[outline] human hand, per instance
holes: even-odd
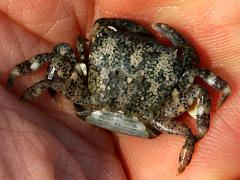
[[[184,142],[182,137],[161,134],[158,138],[148,140],[122,135],[112,136],[109,132],[87,125],[68,112],[72,112],[69,103],[65,101],[56,105],[46,93],[34,101],[32,105],[28,103],[18,103],[17,98],[3,87],[0,87],[1,107],[0,119],[1,125],[1,146],[0,179],[86,179],[209,179],[235,179],[240,177],[240,157],[238,153],[240,149],[240,124],[238,120],[240,113],[238,109],[239,101],[238,82],[240,78],[239,68],[240,54],[240,46],[239,37],[240,33],[239,22],[240,16],[239,11],[240,5],[238,1],[230,0],[226,3],[218,0],[193,2],[189,0],[181,1],[120,1],[97,1],[93,2],[85,1],[25,1],[15,0],[0,3],[1,16],[0,22],[1,81],[4,85],[11,68],[18,63],[35,55],[42,52],[50,51],[54,45],[60,42],[70,42],[74,47],[76,35],[86,36],[91,30],[91,25],[95,19],[102,17],[117,17],[133,19],[150,27],[151,23],[161,22],[166,23],[176,28],[188,38],[196,48],[201,60],[201,66],[206,67],[227,81],[232,88],[232,94],[225,104],[219,109],[212,108],[210,131],[196,146],[192,161],[183,173],[176,177],[179,153]],[[14,92],[19,95],[22,90],[39,80],[43,78],[44,71],[40,70],[32,76],[26,76],[17,80],[14,87]],[[214,90],[209,89],[213,102],[217,102],[217,96]],[[182,116],[188,121],[192,118]]]

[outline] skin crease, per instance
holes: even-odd
[[[240,125],[239,121],[240,113],[239,107],[240,97],[239,89],[240,73],[240,4],[238,0],[228,0],[228,4],[223,0],[204,0],[195,2],[188,0],[168,0],[162,1],[138,0],[134,1],[122,0],[107,1],[103,0],[90,1],[86,0],[79,1],[75,0],[70,1],[66,0],[14,0],[0,2],[0,58],[1,62],[0,71],[1,84],[0,91],[0,179],[69,179],[132,179],[142,180],[167,179],[240,179]],[[206,136],[197,145],[191,163],[181,175],[176,176],[178,165],[178,156],[184,141],[182,137],[162,134],[157,138],[149,140],[121,135],[114,135],[98,128],[87,125],[72,115],[72,107],[66,100],[58,98],[57,103],[49,97],[47,93],[30,103],[19,103],[18,97],[24,89],[33,83],[43,78],[44,68],[30,76],[19,78],[14,85],[14,89],[10,92],[5,88],[7,76],[11,68],[18,63],[39,53],[49,51],[56,44],[60,42],[68,42],[75,46],[75,35],[88,36],[94,20],[101,17],[120,17],[135,20],[150,28],[150,23],[163,22],[174,27],[184,34],[196,48],[201,60],[200,67],[206,67],[227,81],[232,89],[232,94],[225,104],[219,109],[214,108],[219,96],[213,89],[208,88],[213,102],[210,129]],[[180,117],[193,125],[194,124],[190,117],[185,115]]]

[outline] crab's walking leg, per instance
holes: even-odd
[[[218,107],[222,105],[230,94],[231,92],[230,86],[222,79],[218,76],[206,69],[196,68],[195,68],[185,72],[180,79],[176,88],[177,88],[178,91],[181,91],[182,89],[186,89],[190,87],[193,83],[195,76],[199,76],[201,78],[210,86],[219,91],[223,93],[223,94],[218,102]]]
[[[47,79],[36,83],[32,86],[25,90],[21,98],[19,98],[23,101],[30,100],[40,95],[43,91],[47,89],[51,96],[54,97],[56,93],[57,90],[60,90],[60,85],[63,85],[59,82],[62,80],[53,80],[54,78],[55,71],[60,70],[55,68],[54,62],[55,60],[59,61],[59,59],[65,60],[64,59],[68,60],[72,65],[77,64],[76,58],[70,45],[66,43],[61,43],[56,45],[53,49],[52,53],[45,53],[35,56],[30,60],[25,61],[14,68],[12,72],[15,70],[15,68],[20,69],[27,69],[23,71],[21,71],[25,73],[20,73],[18,76],[26,74],[38,69],[42,64],[46,62],[50,62],[47,73]],[[12,85],[15,78],[17,76],[14,76],[14,78],[11,78],[12,73],[11,73],[9,77],[11,84]],[[35,65],[38,68],[32,69],[31,69],[31,64]],[[30,66],[30,69],[27,67]],[[22,67],[20,68],[17,67]]]
[[[197,65],[199,61],[198,55],[197,54],[195,50],[185,38],[173,28],[167,25],[168,24],[157,23],[152,26],[154,30],[161,33],[162,34],[170,40],[174,46],[181,48],[183,55],[183,68],[188,69]]]
[[[34,84],[30,87],[26,89],[23,93],[23,94],[20,99],[22,101],[28,101],[33,99],[42,94],[42,92],[48,89],[49,88],[50,88],[56,91],[61,89],[63,85],[60,80],[53,80],[55,81],[47,80],[48,79],[44,80],[38,82]]]
[[[9,88],[10,87],[13,85],[15,78],[19,76],[24,75],[31,72],[36,70],[44,63],[52,59],[52,54],[50,53],[44,53],[35,56],[29,60],[24,61],[24,62],[17,65],[13,68],[8,78],[7,84]]]
[[[198,69],[198,76],[202,78],[207,84],[219,91],[223,91],[221,92],[223,93],[218,102],[217,106],[220,107],[225,101],[229,96],[231,92],[230,86],[222,79],[213,73],[206,69]]]
[[[187,109],[189,114],[196,120],[196,126],[197,132],[196,137],[196,141],[200,140],[207,132],[209,128],[210,120],[210,109],[211,103],[207,90],[197,85],[194,85],[192,90],[191,90],[193,94],[191,95],[193,100],[195,97],[195,104],[193,103],[190,109],[189,106]],[[187,101],[191,101],[191,96],[190,99]]]
[[[27,60],[15,66],[11,72],[8,79],[7,83],[8,87],[11,87],[13,84],[16,77],[30,73],[37,70],[40,66],[46,62],[50,62],[52,61],[59,55],[65,56],[72,64],[76,64],[77,62],[74,54],[72,49],[69,44],[65,43],[61,43],[57,45],[54,48],[52,53],[44,53],[37,55],[33,57],[29,60]],[[48,69],[47,77],[52,77],[55,71],[55,68],[50,65]],[[47,78],[50,79],[51,81],[51,78]]]
[[[167,119],[158,119],[157,121],[153,121],[152,124],[153,126],[161,132],[165,133],[172,134],[180,135],[186,138],[186,140],[184,145],[182,148],[179,158],[179,162],[180,166],[179,165],[178,173],[179,173],[183,172],[186,167],[189,163],[191,159],[192,155],[194,151],[195,139],[192,133],[190,128],[186,125],[175,120]]]
[[[161,115],[158,119],[153,121],[152,123],[155,128],[162,132],[173,134],[181,135],[185,137],[186,141],[184,145],[180,154],[179,160],[180,166],[178,172],[181,173],[189,163],[191,159],[194,149],[194,145],[196,141],[205,135],[209,127],[210,116],[209,115],[210,105],[210,101],[208,97],[207,91],[198,85],[193,85],[183,92],[179,92],[177,88],[172,92],[172,98],[165,103],[161,109]],[[191,129],[186,126],[186,125],[174,120],[174,118],[185,112],[189,110],[189,109],[198,99],[198,103],[196,107],[196,111],[193,116],[196,118],[197,130],[197,136],[196,134],[197,140],[192,134]],[[186,79],[182,79],[182,81],[188,79],[186,75]]]
[[[206,90],[198,85],[192,85],[194,81],[195,76],[200,76],[201,69],[197,68],[196,68],[185,72],[181,78],[180,79],[177,86],[174,90],[172,94],[172,100],[174,101],[169,101],[173,104],[167,104],[167,107],[175,107],[174,103],[176,103],[178,107],[177,110],[175,110],[178,115],[186,111],[195,119],[196,119],[197,131],[196,140],[200,139],[205,135],[209,128],[210,118],[210,104],[211,104],[207,90]],[[182,97],[185,97],[185,101],[184,99],[180,104],[179,100],[184,98]],[[168,112],[168,115],[172,113],[166,109],[164,111]],[[184,89],[188,89],[184,91],[186,92],[179,93]],[[208,78],[205,78],[205,82],[206,80]]]
[[[156,29],[156,31],[161,33],[171,41],[174,46],[179,47],[187,45],[189,45],[189,44],[185,38],[175,29],[166,24],[160,23],[155,23],[157,24],[153,24],[153,26],[152,26],[155,31]]]
[[[23,92],[23,94],[21,98],[21,100],[25,101],[27,100],[31,100],[36,97],[42,94],[43,91],[50,88],[54,90],[55,91],[59,92],[65,97],[74,103],[78,102],[83,100],[84,97],[88,96],[88,93],[87,88],[83,81],[82,77],[81,77],[77,75],[78,71],[73,70],[68,80],[58,79],[51,80],[47,79],[43,80],[34,84]]]
[[[198,64],[198,57],[193,47],[189,44],[187,40],[173,28],[165,24],[158,23],[152,26],[157,31],[165,35],[176,47],[180,47],[182,49],[183,53],[183,67],[187,69],[190,69]],[[220,99],[217,106],[221,106],[222,104],[230,94],[230,88],[228,84],[223,80],[222,79],[211,72],[207,70],[201,69],[200,68],[196,70],[196,75],[201,77],[204,81],[217,90],[219,90],[223,92],[223,94]]]
[[[222,105],[222,104],[230,94],[230,88],[228,84],[225,81],[208,70],[199,68],[195,68],[185,72],[182,77],[181,77],[175,90],[176,95],[179,91],[180,93],[182,89],[188,89],[193,83],[195,76],[198,76],[204,80],[207,84],[211,86],[217,90],[222,92],[223,94],[218,102],[218,107]],[[200,95],[196,96],[197,100],[197,106],[193,107],[189,110],[189,114],[196,119],[197,119],[197,131],[198,129],[197,139],[199,139],[205,135],[208,129],[209,123],[209,109],[210,104],[207,91],[202,88],[198,88],[201,90]]]

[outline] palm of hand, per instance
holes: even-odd
[[[240,113],[236,107],[239,101],[238,90],[239,86],[237,83],[240,79],[239,68],[240,54],[238,50],[240,46],[239,38],[240,32],[238,11],[240,4],[232,0],[227,5],[220,1],[202,1],[193,5],[187,1],[156,2],[148,3],[144,1],[132,2],[124,1],[112,3],[111,7],[104,1],[97,1],[95,5],[87,1],[57,1],[53,0],[48,2],[36,1],[23,4],[22,1],[16,0],[0,3],[1,13],[0,19],[1,65],[1,81],[5,83],[10,69],[17,63],[38,53],[49,51],[53,45],[62,41],[74,44],[77,33],[83,36],[90,31],[92,21],[99,16],[112,16],[145,19],[145,22],[164,22],[174,26],[186,34],[197,47],[201,60],[201,65],[207,67],[228,81],[233,90],[233,94],[220,110],[213,110],[210,131],[198,144],[190,165],[179,178],[220,179],[230,179],[240,177],[240,157],[238,153],[240,149],[240,124],[238,120]],[[113,138],[110,133],[84,124],[77,118],[62,112],[48,97],[44,95],[35,102],[37,109],[32,105],[19,103],[14,96],[1,86],[1,99],[1,152],[1,179],[11,178],[20,179],[40,179],[53,178],[60,179],[64,177],[68,179],[120,179],[128,178],[137,179],[145,179],[174,178],[178,166],[177,159],[184,140],[180,137],[167,135],[162,135],[152,140],[141,139],[120,135]],[[19,79],[15,86],[15,92],[22,90],[41,78],[43,71],[35,75],[33,80],[30,76]],[[218,101],[214,91],[210,91],[214,102]]]

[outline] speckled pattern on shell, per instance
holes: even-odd
[[[89,92],[90,90],[92,100],[99,103],[102,108],[112,112],[121,111],[130,117],[134,116],[142,120],[153,119],[159,111],[161,105],[171,93],[182,73],[180,62],[177,57],[177,49],[164,46],[159,43],[154,39],[150,37],[141,37],[135,33],[133,34],[121,31],[113,32],[109,29],[105,29],[102,31],[98,31],[93,37],[93,42],[90,50],[89,59],[90,66],[89,71]]]

